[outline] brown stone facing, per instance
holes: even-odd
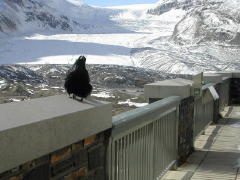
[[[77,171],[75,171],[64,177],[64,180],[76,180],[80,177],[86,177],[88,174],[88,169],[86,168],[82,168],[78,169]]]
[[[51,163],[55,163],[67,157],[68,156],[70,156],[71,152],[71,147],[67,147],[69,148],[65,148],[56,152],[51,155]]]
[[[87,138],[58,150],[50,153],[44,156],[34,160],[27,162],[12,170],[0,174],[0,180],[90,180],[94,179],[99,180],[104,180],[106,176],[105,172],[106,168],[106,157],[107,143],[110,135],[108,130]]]
[[[92,136],[91,136],[85,139],[84,140],[84,146],[88,146],[92,144],[96,141],[97,137],[96,135]]]
[[[22,180],[22,176],[21,175],[19,176],[15,176],[8,179],[10,180]]]

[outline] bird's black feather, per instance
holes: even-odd
[[[66,90],[69,95],[73,94],[73,96],[78,96],[82,98],[85,98],[91,94],[92,89],[92,85],[90,84],[90,80],[88,72],[85,65],[86,61],[86,59],[84,56],[80,56],[73,65],[68,72],[66,77],[64,86]]]

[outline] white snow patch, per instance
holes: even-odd
[[[5,80],[0,80],[0,88],[4,87],[6,84]]]
[[[93,96],[103,98],[110,98],[115,96],[109,94],[105,92],[99,92],[101,93],[96,93],[90,94]]]
[[[31,66],[30,69],[34,71],[36,71],[42,68],[40,67],[42,66]]]
[[[27,89],[27,90],[30,94],[34,94],[34,91],[30,89]]]
[[[62,87],[54,86],[50,88],[54,89],[64,89]]]
[[[51,74],[52,73],[57,72],[59,71],[55,68],[54,68],[50,69]]]
[[[140,103],[132,102],[130,101],[132,100],[128,99],[125,101],[120,101],[117,103],[121,105],[122,104],[128,104],[129,106],[142,107],[148,105],[148,103]]]
[[[41,88],[50,87],[46,84],[42,84],[37,87]]]
[[[9,99],[13,102],[20,102],[21,100],[13,98]]]

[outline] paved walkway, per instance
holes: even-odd
[[[217,125],[211,125],[205,132],[205,134],[200,136],[195,142],[195,148],[196,152],[191,155],[186,163],[177,169],[177,171],[171,171],[164,179],[170,180],[179,179],[204,180],[240,180],[240,116],[240,107],[234,106],[236,107],[230,107],[226,112],[225,118],[221,119]]]

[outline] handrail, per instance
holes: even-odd
[[[139,108],[113,116],[113,121],[112,136],[116,135],[121,132],[128,130],[137,126],[141,126],[143,124],[147,122],[151,122],[159,118],[170,111],[168,110],[170,110],[180,104],[181,98],[178,96],[173,96],[166,98],[151,104],[149,104],[143,107]],[[148,116],[148,118],[145,117]]]
[[[166,170],[167,170],[177,161],[178,125],[178,121],[179,117],[178,112],[178,108],[181,98],[176,96],[167,98],[137,109],[114,116],[113,121],[113,127],[108,149],[108,179],[111,180],[154,180],[162,176]]]
[[[202,97],[199,98],[195,100],[194,107],[194,139],[200,135],[206,128],[210,124],[213,122],[214,103],[214,101],[213,97],[211,97],[210,87],[213,87],[215,84],[210,83],[205,85],[202,88],[203,94],[202,92]]]

